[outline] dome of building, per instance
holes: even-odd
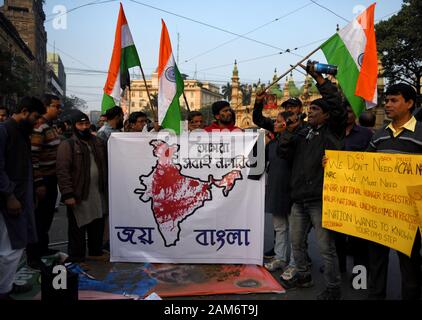
[[[300,93],[300,91],[296,86],[292,78],[291,78],[288,84],[288,88],[289,96],[292,97],[299,97]]]
[[[271,87],[269,90],[269,91],[271,94],[276,95],[277,98],[282,98],[283,96],[283,91],[282,91],[277,87]]]

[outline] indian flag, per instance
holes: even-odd
[[[124,12],[122,4],[120,4],[120,10],[116,29],[114,47],[108,73],[107,81],[104,87],[104,93],[102,103],[102,113],[113,107],[120,104],[121,89],[125,89],[130,83],[130,81],[128,69],[136,66],[140,66],[140,61]]]
[[[361,112],[365,110],[365,104],[368,109],[377,105],[377,88],[378,62],[374,24],[374,18],[375,2],[349,24],[328,40],[321,46],[328,63],[338,66],[337,78],[343,92],[350,103],[356,115],[359,116]]]
[[[181,125],[180,127],[181,116],[179,100],[180,95],[183,93],[184,87],[184,83],[176,64],[174,58],[167,28],[163,20],[162,21],[162,28],[160,46],[158,72],[159,81],[158,98],[158,117],[159,123],[162,127],[174,130],[177,134],[181,134]]]

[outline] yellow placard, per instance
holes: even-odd
[[[376,242],[400,251],[409,256],[411,251],[417,230],[420,224],[415,201],[409,196],[407,187],[420,184],[422,176],[422,156],[402,154],[394,154],[359,152],[333,151],[325,151],[328,159],[324,173],[323,208],[323,227],[336,231]]]
[[[419,228],[422,236],[422,185],[418,185],[416,186],[408,186],[407,188],[409,196],[415,201],[415,205],[419,220],[420,223]]]

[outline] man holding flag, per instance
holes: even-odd
[[[349,102],[357,118],[365,109],[369,109],[377,105],[377,92],[378,62],[374,22],[375,2],[365,10],[355,19],[331,37],[320,46],[312,51],[301,60],[280,76],[270,84],[263,90],[265,92],[286,75],[298,66],[306,68],[301,64],[319,50],[322,50],[329,64],[337,66],[336,78],[346,98]]]
[[[311,73],[317,82],[317,87],[322,97],[311,102],[307,125],[293,133],[285,131],[280,135],[278,150],[278,154],[289,161],[291,166],[291,176],[290,180],[291,196],[293,204],[290,217],[290,232],[294,259],[296,263],[297,273],[290,278],[281,277],[280,281],[285,289],[300,288],[305,288],[313,286],[310,268],[307,261],[306,240],[310,223],[314,226],[317,240],[324,263],[324,276],[326,288],[316,299],[323,300],[337,300],[341,298],[339,263],[335,246],[333,233],[329,230],[322,227],[322,198],[324,170],[322,166],[322,160],[326,149],[339,150],[344,149],[344,140],[347,112],[342,106],[338,90],[329,80],[325,79],[318,73]]]

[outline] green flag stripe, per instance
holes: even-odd
[[[338,71],[336,77],[343,92],[353,109],[354,113],[358,116],[365,110],[365,104],[363,99],[355,95],[356,86],[359,75],[359,71],[353,59],[344,43],[337,33],[324,43],[321,48],[329,64],[338,65]]]
[[[115,106],[115,102],[113,98],[110,96],[104,93],[103,95],[102,104],[102,113],[104,113],[109,109]]]
[[[183,93],[184,89],[184,83],[183,78],[182,78],[180,73],[176,64],[175,65],[175,72],[177,93],[179,96]]]
[[[181,120],[181,113],[180,109],[179,100],[180,95],[176,95],[172,101],[163,120],[162,124],[163,128],[171,129],[175,131],[178,136],[181,132],[180,122]]]
[[[140,62],[138,54],[135,46],[134,45],[130,45],[130,46],[123,48],[122,48],[121,52],[120,75],[120,85],[122,89],[125,89],[125,87],[130,85],[130,78],[128,69],[136,66],[140,66]]]
[[[140,66],[140,60],[135,46],[133,45],[121,49],[121,62],[120,66],[122,71],[136,66]]]

